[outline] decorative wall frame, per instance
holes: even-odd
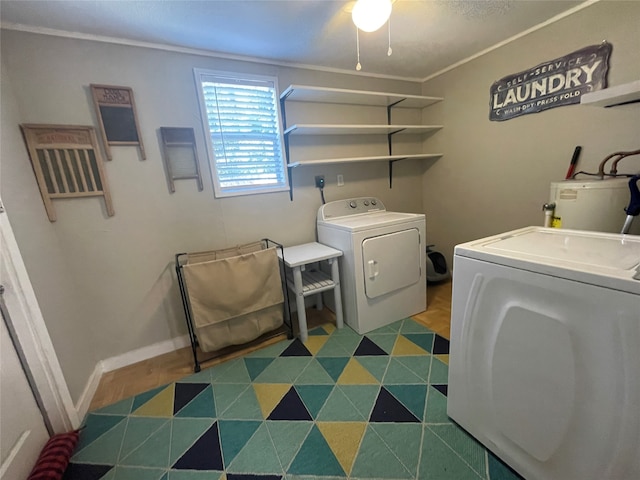
[[[110,145],[120,146],[137,145],[140,149],[142,159],[146,159],[145,151],[137,118],[137,114],[132,89],[128,87],[91,84],[92,96],[108,160],[112,159]]]
[[[58,219],[51,200],[66,198],[78,198],[96,196],[104,197],[107,214],[113,216],[114,212],[107,180],[103,168],[103,163],[94,127],[88,126],[77,126],[42,124],[25,124],[20,125],[47,214],[50,221],[54,222]]]
[[[203,191],[203,186],[196,146],[194,129],[190,127],[160,127],[160,132],[162,140],[165,165],[171,194],[175,192],[174,180],[196,179],[199,191]]]

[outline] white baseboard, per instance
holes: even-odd
[[[103,362],[99,361],[96,365],[93,372],[92,372],[82,393],[75,406],[79,418],[81,422],[83,421],[85,416],[88,411],[94,395],[99,385],[100,380],[104,371],[103,366]]]

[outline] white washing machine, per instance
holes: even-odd
[[[365,197],[330,202],[320,207],[317,217],[318,241],[344,252],[340,260],[340,270],[344,321],[358,333],[362,334],[417,313],[426,310],[425,249],[425,214],[387,212],[381,200],[371,197]]]
[[[448,415],[527,479],[601,479],[630,480],[640,478],[640,236],[530,227],[456,246],[453,267],[453,288],[448,395]]]

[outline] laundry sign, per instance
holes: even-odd
[[[609,57],[613,46],[609,43],[604,42],[598,45],[589,46],[559,58],[545,62],[527,70],[507,76],[493,83],[490,89],[490,112],[489,117],[491,121],[503,121],[523,115],[566,105],[580,103],[580,97],[585,93],[606,88]]]

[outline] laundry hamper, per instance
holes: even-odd
[[[285,332],[292,339],[292,334],[288,296],[286,288],[286,272],[279,261],[277,249],[282,254],[283,246],[266,238],[253,243],[220,250],[176,254],[176,271],[194,359],[194,372],[200,371],[200,364],[229,352],[238,346],[245,346]]]

